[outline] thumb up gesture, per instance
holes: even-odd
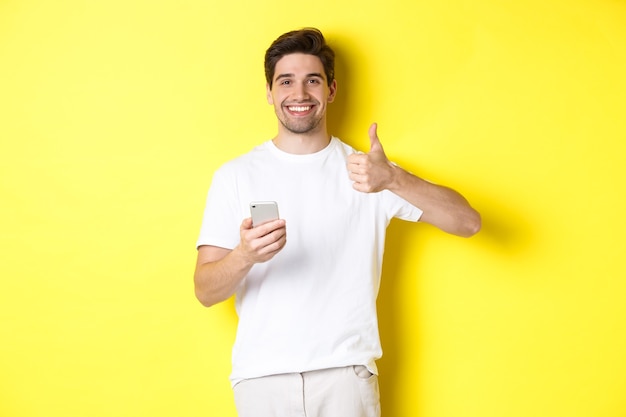
[[[373,123],[369,128],[370,148],[369,153],[355,153],[348,156],[347,169],[348,167],[349,177],[353,182],[353,188],[360,192],[371,193],[378,192],[388,188],[391,185],[395,178],[396,167],[387,158],[377,134],[377,124]]]

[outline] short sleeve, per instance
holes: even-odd
[[[209,245],[216,246],[228,249],[233,249],[239,242],[239,230],[242,219],[241,212],[237,202],[237,189],[235,176],[231,174],[230,170],[223,166],[214,173],[210,188],[207,197],[199,236],[197,241],[196,246]]]
[[[419,220],[423,212],[422,210],[390,191],[384,189],[383,194],[383,200],[389,216],[390,218],[394,217],[402,220],[416,222]]]

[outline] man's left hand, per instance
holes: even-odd
[[[348,161],[347,166],[349,173],[349,178],[354,181],[353,188],[358,191],[368,193],[378,192],[389,188],[390,184],[394,181],[396,167],[387,158],[385,154],[381,143],[377,135],[377,124],[373,123],[369,129],[370,145],[370,150],[368,154],[360,153],[355,153],[348,156]]]

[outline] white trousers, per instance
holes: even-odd
[[[283,374],[244,380],[235,385],[234,390],[235,402],[239,417],[380,417],[380,402],[377,376],[372,374],[363,366],[353,366],[300,373]]]

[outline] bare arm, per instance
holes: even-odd
[[[373,123],[369,132],[371,143],[371,148],[369,154],[353,154],[348,157],[348,168],[350,177],[354,182],[354,189],[363,192],[378,192],[386,189],[394,193],[423,210],[421,221],[431,224],[448,233],[464,237],[472,236],[481,229],[481,219],[479,213],[471,207],[467,200],[459,193],[449,188],[431,183],[416,176],[395,165],[388,160],[376,133],[377,126]]]
[[[394,179],[387,188],[391,191],[423,210],[421,221],[431,224],[448,233],[464,237],[469,237],[477,233],[481,227],[481,219],[479,213],[469,205],[468,201],[460,194],[454,190],[440,185],[433,184],[410,173],[397,166],[392,166],[395,172]]]
[[[208,307],[231,297],[254,264],[265,262],[274,257],[284,246],[286,242],[286,228],[284,220],[277,220],[263,224],[252,229],[252,220],[248,218],[242,222],[240,229],[240,243],[232,250],[214,246],[199,246],[197,260],[194,276],[195,294],[199,301],[204,305]]]

